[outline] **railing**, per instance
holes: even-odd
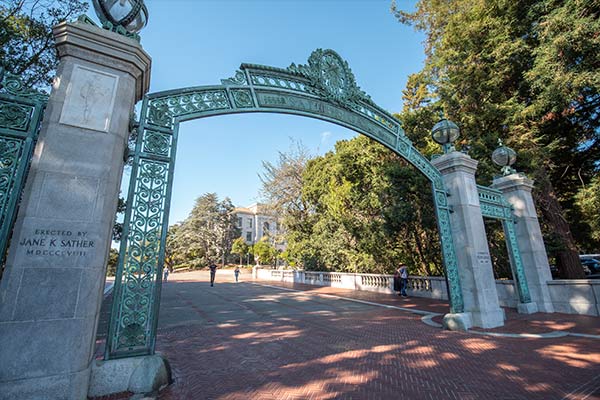
[[[430,277],[416,276],[410,276],[408,280],[408,284],[407,285],[409,290],[418,291],[423,291],[432,292],[432,286]]]
[[[360,286],[383,287],[389,287],[394,284],[391,277],[386,275],[368,274],[357,274],[360,279]]]
[[[341,283],[342,281],[342,274],[338,273],[323,273],[322,272],[323,282],[328,283]]]
[[[380,274],[360,274],[333,272],[305,271],[275,270],[259,269],[257,275],[258,279],[271,280],[322,286],[332,286],[356,290],[373,291],[383,293],[393,293],[393,276]],[[447,300],[447,291],[445,281],[443,277],[409,276],[407,289],[410,296],[416,296]]]
[[[281,279],[282,275],[282,271],[276,270],[272,270],[271,273],[271,277],[277,279],[277,280]]]
[[[354,290],[360,290],[384,293],[393,293],[393,279],[392,275],[342,273],[334,272],[265,270],[258,270],[257,279],[282,281],[323,286],[332,286]],[[600,316],[600,280],[582,279],[580,280],[556,280],[548,281],[548,288],[555,312]],[[409,296],[432,298],[433,299],[447,300],[447,289],[445,279],[441,277],[409,276],[407,289]],[[516,307],[519,300],[512,280],[496,280],[496,288],[499,302],[502,307]]]
[[[304,282],[302,283],[306,283],[309,284],[315,282],[321,282],[321,273],[317,272],[304,272]]]

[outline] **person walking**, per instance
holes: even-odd
[[[235,276],[235,280],[236,284],[238,282],[238,278],[240,273],[240,269],[239,266],[235,268],[234,273]]]
[[[165,268],[163,274],[163,282],[167,282],[168,280],[169,273],[169,269],[167,268]]]
[[[406,291],[407,286],[408,282],[408,275],[407,266],[403,264],[401,264],[398,270],[399,274],[400,274],[401,286],[401,296],[404,297],[408,297]]]
[[[214,286],[215,277],[217,268],[217,265],[213,262],[209,265],[210,273],[210,285],[211,287]]]
[[[400,268],[397,268],[394,273],[393,280],[393,291],[398,293],[399,297],[401,295],[402,283],[400,275]]]

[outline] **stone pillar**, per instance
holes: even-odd
[[[477,187],[475,180],[475,174],[478,162],[465,154],[454,151],[432,160],[432,164],[440,171],[443,176],[445,187],[449,194],[448,201],[453,211],[450,217],[453,239],[456,251],[460,281],[464,302],[464,312],[470,314],[473,326],[490,328],[504,325],[504,313],[499,304],[482,214],[481,213]]]
[[[494,179],[492,186],[502,192],[509,203],[513,206],[516,219],[515,229],[524,269],[530,292],[532,302],[536,303],[539,311],[550,313],[555,312],[550,295],[547,282],[552,280],[545,247],[532,196],[533,181],[522,174],[515,173],[507,176],[498,177]]]
[[[0,399],[83,399],[87,398],[91,367],[94,357],[95,337],[105,278],[105,272],[124,161],[130,118],[135,102],[141,99],[148,89],[151,60],[138,43],[131,39],[84,23],[64,23],[53,28],[60,63],[45,114],[15,226],[7,260],[5,273],[0,286]]]

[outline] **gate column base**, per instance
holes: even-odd
[[[443,320],[443,325],[445,329],[455,331],[466,331],[473,326],[471,315],[471,313],[466,312],[464,313],[449,313],[444,315]]]
[[[138,394],[142,394],[154,392],[167,385],[171,382],[171,378],[170,369],[167,360],[158,355],[146,356],[130,357],[105,361],[97,361],[92,367],[92,372],[88,396],[93,397],[105,396],[128,391]]]
[[[528,302],[530,303],[519,303],[517,306],[518,313],[523,314],[531,314],[535,313],[539,311],[538,308],[537,303],[533,302]]]

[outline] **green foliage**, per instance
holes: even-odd
[[[586,245],[581,246],[585,253],[597,253],[600,248],[600,174],[591,180],[590,184],[580,190],[579,191],[576,196],[576,204],[580,209],[584,219],[584,224],[582,225],[589,227],[590,233],[590,237],[593,239]]]
[[[242,264],[243,258],[243,257],[247,255],[249,251],[249,247],[243,237],[238,237],[240,238],[235,239],[232,245],[231,251],[233,254],[237,254],[239,257],[239,263]]]
[[[9,72],[19,76],[26,86],[30,87],[45,88],[51,84],[57,64],[58,64],[52,31],[53,26],[65,20],[73,20],[88,10],[88,2],[77,0],[4,0],[0,6],[0,58]]]
[[[302,201],[306,208],[305,215],[300,224],[297,219],[286,225],[288,246],[285,257],[291,264],[303,265],[305,269],[376,273],[391,273],[400,262],[409,263],[415,272],[432,275],[441,273],[441,263],[436,224],[431,196],[431,189],[426,179],[394,153],[366,137],[359,137],[353,140],[337,142],[335,151],[309,161],[303,175]]]
[[[537,181],[535,196],[547,243],[553,243],[549,250],[566,277],[582,277],[576,251],[590,242],[590,229],[583,229],[578,221],[589,221],[593,216],[584,214],[584,208],[575,206],[577,195],[597,173],[600,156],[600,122],[598,110],[600,103],[600,65],[598,48],[600,44],[600,3],[575,0],[527,0],[518,2],[502,0],[457,0],[451,1],[419,0],[413,13],[393,8],[400,22],[411,24],[426,33],[426,62],[423,69],[410,77],[404,94],[405,106],[399,117],[403,120],[405,129],[418,148],[428,154],[431,149],[428,127],[433,123],[435,112],[441,109],[462,128],[462,136],[459,145],[468,145],[471,156],[479,161],[478,178],[486,186],[499,169],[491,161],[490,156],[499,137],[518,152],[517,168]]]
[[[107,266],[107,270],[106,275],[109,276],[115,276],[117,271],[118,263],[119,251],[115,249],[111,248],[109,252],[109,256]]]
[[[183,223],[170,227],[167,237],[167,244],[165,262],[170,269],[188,268],[192,269],[205,267],[212,262],[217,262],[222,259],[228,259],[234,239],[239,236],[239,231],[236,226],[234,208],[229,198],[219,201],[216,193],[208,193],[198,198],[190,214]]]
[[[277,251],[273,245],[270,241],[266,236],[252,246],[252,253],[259,264],[264,265],[274,265],[277,254]]]
[[[117,208],[115,218],[115,220],[112,231],[112,241],[118,242],[121,240],[123,231],[123,223],[117,221],[118,216],[125,213],[126,209],[126,200],[119,195],[118,200]]]

